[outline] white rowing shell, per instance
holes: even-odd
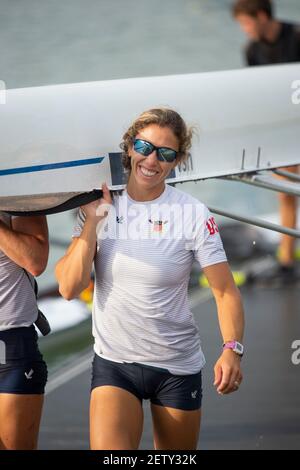
[[[252,171],[300,163],[300,106],[292,103],[293,84],[300,76],[300,64],[249,68],[234,71],[129,79],[6,90],[6,104],[0,104],[0,209],[25,211],[54,207],[81,193],[88,192],[96,188],[105,180],[112,189],[120,188],[125,182],[120,160],[120,144],[122,136],[132,121],[143,111],[152,107],[168,106],[177,110],[189,124],[195,125],[199,133],[194,137],[190,160],[173,173],[169,181],[175,182],[197,180]]]

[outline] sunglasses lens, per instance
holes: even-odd
[[[162,159],[162,160],[170,163],[174,161],[176,159],[177,153],[177,152],[171,149],[167,148],[160,148],[159,151],[159,155]]]
[[[136,139],[134,142],[133,146],[135,151],[140,154],[144,156],[147,156],[151,154],[156,148],[157,152],[157,156],[158,160],[163,161],[170,163],[174,161],[176,161],[175,160],[177,156],[177,152],[176,151],[169,148],[160,147],[160,148],[155,147],[154,145],[149,142],[140,139]]]
[[[137,140],[134,141],[134,150],[142,155],[146,156],[150,155],[153,151],[153,146],[149,143],[145,141],[137,139]]]

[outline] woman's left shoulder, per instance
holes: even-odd
[[[178,189],[178,188],[173,186],[169,186],[169,201],[172,203],[187,204],[195,206],[202,209],[205,213],[208,210],[206,205],[201,201],[187,192]]]

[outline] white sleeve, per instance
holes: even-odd
[[[86,216],[80,207],[77,214],[77,219],[76,224],[73,228],[72,238],[76,238],[80,237],[82,231],[84,226]]]
[[[195,258],[199,263],[201,268],[203,268],[215,264],[228,261],[225,253],[222,242],[218,227],[214,218],[206,206],[205,208],[204,206],[203,219],[199,224],[199,227],[196,232],[195,242],[194,249],[194,254]]]

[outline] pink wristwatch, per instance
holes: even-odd
[[[242,344],[235,340],[231,341],[229,341],[223,344],[223,350],[227,349],[231,349],[237,354],[241,357],[243,356],[244,352],[244,348]]]

